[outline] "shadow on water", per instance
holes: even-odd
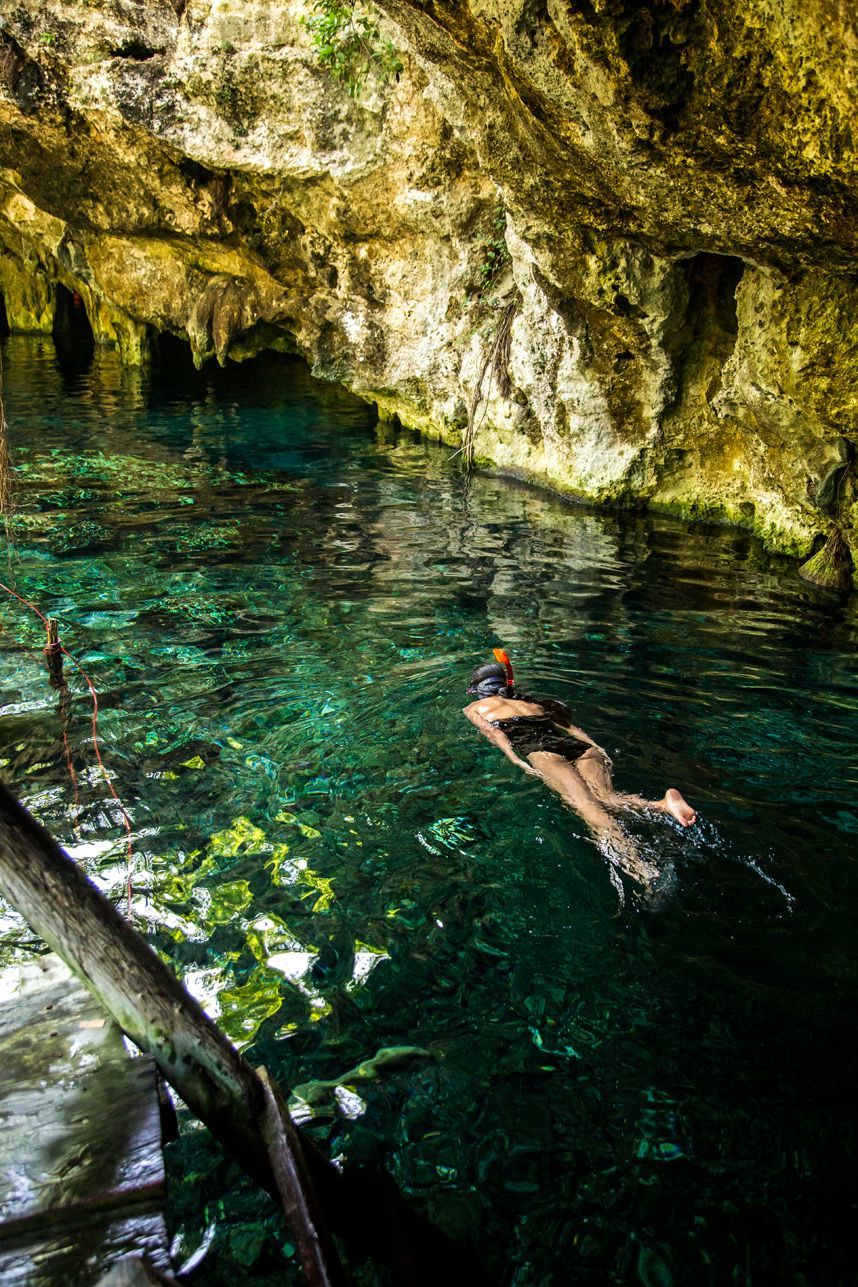
[[[138,909],[151,937],[233,1040],[290,1086],[314,1088],[300,1110],[332,1156],[386,1165],[415,1202],[510,1283],[848,1282],[844,1226],[856,1136],[845,1107],[856,1069],[845,1018],[854,1000],[856,617],[854,603],[832,603],[745,536],[665,521],[582,513],[538,492],[483,477],[464,486],[447,451],[375,424],[370,409],[286,358],[197,373],[177,351],[150,373],[130,372],[101,357],[69,384],[57,372],[50,342],[6,340],[7,406],[18,468],[17,585],[53,614],[100,689],[104,751],[134,821]],[[468,670],[498,642],[510,650],[528,690],[561,698],[614,759],[617,787],[655,797],[677,785],[701,812],[693,831],[643,817],[625,823],[661,875],[650,895],[610,869],[576,817],[482,741],[460,716]],[[39,629],[7,604],[2,613],[0,760],[8,780],[102,885],[120,891],[124,878],[121,826],[92,765],[86,694],[74,697],[66,722],[82,800],[74,820],[56,696],[24,647],[39,650]],[[192,1282],[288,1281],[294,1256],[281,1230],[204,1134],[188,1125],[172,1156],[171,1205],[181,1259],[206,1246]],[[21,927],[9,913],[0,934],[7,956]]]

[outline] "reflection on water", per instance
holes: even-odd
[[[231,1037],[286,1085],[303,1087],[302,1111],[333,1156],[385,1163],[415,1200],[510,1283],[846,1281],[846,1170],[856,1142],[843,1109],[855,1069],[844,1011],[852,1001],[857,679],[855,610],[810,588],[742,535],[584,513],[503,481],[480,478],[465,488],[443,449],[381,431],[366,408],[281,359],[227,372],[161,371],[150,378],[98,358],[88,372],[58,372],[50,343],[6,340],[7,405],[19,474],[15,584],[52,615],[100,690],[103,753],[134,823],[136,918]],[[577,818],[479,738],[460,715],[468,670],[502,642],[530,690],[560,697],[614,758],[617,787],[654,795],[676,784],[702,813],[694,831],[638,818],[629,827],[660,875],[658,898],[647,899],[608,869]],[[87,697],[76,695],[66,724],[81,795],[74,811],[56,700],[39,662],[40,626],[11,602],[2,604],[0,753],[5,777],[98,880],[120,897],[125,877],[122,823],[92,762]],[[184,1255],[211,1241],[194,1282],[283,1281],[284,1237],[203,1133],[190,1129],[174,1153],[173,1211]],[[23,930],[10,912],[0,929],[7,958]],[[337,1081],[382,1050],[395,1052],[345,1086]]]

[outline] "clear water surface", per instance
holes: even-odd
[[[51,614],[99,689],[105,761],[133,820],[136,920],[247,1055],[302,1092],[301,1114],[332,1156],[386,1165],[418,1206],[473,1248],[501,1283],[838,1283],[851,1281],[850,1226],[854,1150],[854,937],[858,684],[856,607],[810,588],[745,536],[658,520],[596,516],[500,479],[461,480],[450,451],[380,427],[369,409],[282,358],[230,370],[127,372],[106,358],[79,373],[60,365],[49,340],[5,341],[5,394],[19,478],[14,584]],[[562,698],[614,758],[618,786],[651,794],[679,785],[702,814],[691,834],[671,823],[633,818],[627,827],[662,875],[650,894],[607,865],[578,819],[477,735],[461,716],[467,672],[499,643],[509,648],[529,689]],[[122,822],[93,763],[89,701],[79,680],[64,724],[80,791],[74,807],[57,699],[39,660],[39,623],[3,596],[0,750],[4,777],[102,885],[120,897],[125,878]],[[192,1283],[281,1282],[294,1254],[275,1217],[202,1131],[189,1122],[171,1153],[171,1211],[179,1261],[206,1245]],[[425,1051],[388,1062],[374,1079],[340,1078],[381,1049],[408,1046]],[[9,911],[1,929],[6,960],[30,937]]]

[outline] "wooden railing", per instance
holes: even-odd
[[[282,1205],[309,1283],[316,1287],[345,1283],[346,1279],[331,1233],[335,1232],[354,1255],[371,1257],[392,1267],[395,1281],[402,1284],[487,1283],[486,1275],[467,1253],[407,1206],[389,1175],[338,1170],[291,1121],[279,1089],[263,1069],[254,1069],[232,1045],[152,949],[58,845],[53,838],[0,783],[0,891],[37,934],[68,964],[135,1045],[153,1058],[165,1079],[243,1168]]]

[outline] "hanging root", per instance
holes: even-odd
[[[848,546],[837,526],[832,526],[826,544],[799,569],[799,573],[804,579],[824,587],[844,592],[852,587],[853,560]]]
[[[517,311],[518,299],[516,294],[503,311],[490,356],[492,374],[495,380],[498,393],[502,399],[508,399],[511,392],[511,384],[509,376],[509,363],[511,347],[511,333],[513,320]]]
[[[511,390],[508,369],[511,344],[511,328],[518,306],[518,295],[514,296],[502,311],[499,324],[491,345],[483,358],[468,409],[468,418],[462,439],[462,455],[466,472],[473,471],[475,438],[478,427],[476,416],[481,402],[485,401],[487,408],[492,376],[495,380],[499,394],[503,399],[508,398]],[[487,370],[490,374],[489,385],[484,399],[482,389]]]
[[[484,356],[468,409],[468,417],[467,424],[463,433],[462,444],[463,464],[467,473],[472,472],[474,463],[474,445],[476,433],[476,415],[481,399],[482,384],[491,359],[491,349]]]

